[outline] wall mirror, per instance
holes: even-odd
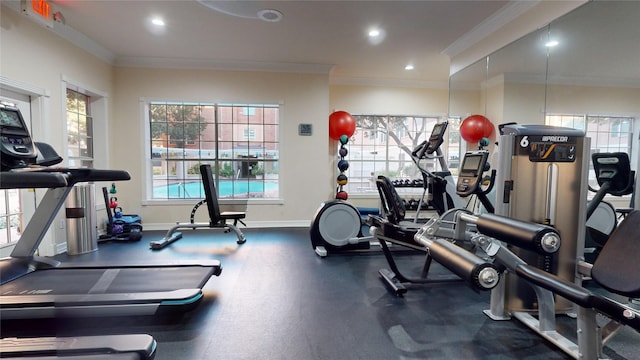
[[[639,157],[638,133],[640,129],[640,29],[637,25],[637,17],[640,12],[640,1],[591,1],[552,22],[547,26],[531,33],[452,75],[450,79],[450,116],[463,118],[474,113],[484,114],[496,124],[513,121],[525,124],[549,124],[583,129],[591,139],[591,152],[607,152],[620,151],[630,153],[633,169],[638,169]]]

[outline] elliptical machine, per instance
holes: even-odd
[[[360,251],[370,249],[370,242],[374,237],[362,235],[362,217],[357,208],[342,199],[336,199],[322,204],[315,214],[311,224],[310,235],[312,247],[318,256],[325,257],[330,252]],[[442,122],[435,125],[429,138],[416,147],[411,153],[411,157],[423,176],[423,194],[418,206],[415,219],[417,219],[426,197],[427,204],[441,214],[450,209],[462,207],[462,201],[456,194],[456,186],[440,148],[444,140],[444,136],[448,123]],[[442,171],[430,171],[421,164],[424,160],[438,159]],[[341,146],[341,156],[346,153]],[[338,167],[343,171],[339,162]]]
[[[448,126],[448,122],[442,122],[435,125],[428,140],[424,141],[413,150],[411,154],[412,159],[416,166],[421,172],[423,179],[423,193],[419,203],[414,222],[418,221],[420,211],[423,207],[422,204],[426,197],[428,206],[435,209],[439,216],[451,209],[463,207],[462,199],[456,194],[456,187],[455,182],[442,153],[440,147],[444,141],[444,134]],[[439,163],[441,170],[432,172],[425,168],[422,164],[425,160],[432,160],[437,159]]]
[[[320,207],[315,214],[311,224],[310,233],[311,244],[318,256],[323,257],[328,256],[328,251],[335,252],[339,252],[359,250],[367,250],[370,246],[369,241],[372,237],[364,237],[361,230],[362,226],[362,217],[359,211],[353,206],[346,201],[348,197],[347,192],[343,191],[343,186],[347,184],[347,177],[344,173],[349,167],[348,161],[345,158],[348,153],[346,146],[348,139],[348,135],[342,135],[339,139],[341,145],[339,150],[339,154],[341,159],[337,164],[340,174],[337,178],[338,185],[335,200],[322,203]]]
[[[587,209],[587,228],[585,244],[585,261],[593,263],[612,232],[616,229],[618,222],[618,215],[616,209],[609,203],[603,200],[606,195],[621,196],[628,195],[634,192],[635,171],[631,170],[629,157],[627,153],[617,152],[612,153],[596,153],[592,154],[592,161],[597,180],[599,187],[598,191],[590,187],[588,188],[595,193],[592,199],[588,202]]]

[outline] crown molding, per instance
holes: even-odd
[[[442,53],[452,58],[463,52],[514,20],[534,7],[541,1],[539,0],[531,0],[529,1],[513,1],[504,6],[496,12],[459,38],[447,47]]]
[[[179,58],[140,57],[121,57],[116,59],[114,66],[121,67],[148,68],[200,69],[234,71],[251,71],[270,72],[293,73],[324,74],[329,74],[334,65],[332,64],[316,64],[273,62],[236,61],[230,60],[199,59]]]
[[[40,25],[45,29],[53,33],[104,61],[109,64],[114,64],[116,57],[114,53],[103,47],[85,35],[67,25],[60,22],[54,21],[53,24],[53,28],[46,26]],[[20,1],[2,1],[2,6],[23,15],[20,7]]]
[[[400,79],[378,78],[340,77],[331,76],[330,81],[330,85],[362,86],[396,87],[399,88],[412,88],[435,89],[448,89],[448,81],[436,82],[438,81],[429,81],[410,79]]]

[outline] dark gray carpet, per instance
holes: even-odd
[[[331,255],[324,259],[318,258],[311,248],[307,229],[245,229],[248,241],[243,245],[237,245],[233,234],[207,230],[185,231],[183,239],[160,251],[148,250],[148,242],[162,237],[163,233],[146,231],[142,240],[136,243],[102,243],[97,252],[76,256],[57,256],[59,260],[113,264],[128,264],[137,262],[160,263],[185,259],[219,259],[224,267],[221,276],[212,278],[205,287],[205,298],[196,309],[188,313],[149,317],[73,319],[2,322],[2,336],[86,335],[148,333],[158,341],[157,360],[198,359],[456,359],[565,359],[569,357],[516,321],[492,321],[481,312],[489,306],[489,292],[476,293],[462,283],[413,287],[402,299],[392,295],[379,279],[377,270],[387,265],[381,253]],[[640,334],[625,328],[607,347],[606,354],[612,359],[634,359],[640,354]],[[422,256],[403,254],[397,262],[408,273],[418,273],[422,264]],[[571,332],[574,320],[562,317],[558,322]],[[431,270],[445,274],[445,270],[434,264]]]

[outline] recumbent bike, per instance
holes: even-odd
[[[379,186],[383,199],[383,208],[390,208],[389,215],[384,218],[369,216],[371,234],[379,240],[390,269],[383,268],[379,270],[379,276],[390,289],[398,296],[402,296],[408,291],[407,286],[411,284],[425,284],[458,282],[469,278],[461,277],[459,272],[442,275],[430,275],[429,271],[433,260],[440,262],[450,262],[448,253],[457,249],[442,242],[439,248],[440,252],[434,249],[428,249],[421,243],[414,241],[415,234],[426,225],[397,221],[398,214],[403,212],[397,199],[399,195],[383,180],[379,180]],[[493,213],[494,209],[486,194],[492,190],[495,178],[495,170],[490,169],[488,161],[488,151],[484,150],[466,152],[461,165],[455,192],[462,198],[476,196],[484,206],[487,212]],[[426,253],[420,277],[410,277],[403,274],[394,259],[393,254],[388,244],[396,244]],[[455,208],[442,213],[437,217],[430,219],[427,224],[439,223],[437,236],[453,238],[456,230],[453,226],[454,220],[454,214],[458,211],[468,211],[461,208]],[[480,262],[473,259],[468,259],[470,263],[458,264],[458,266],[477,266],[477,272],[481,271],[487,267],[484,261]],[[465,240],[470,240],[471,232],[463,232],[466,236]],[[491,170],[491,175],[487,178],[484,173]],[[484,182],[488,182],[488,186],[482,187]],[[487,291],[493,287],[485,287]]]

